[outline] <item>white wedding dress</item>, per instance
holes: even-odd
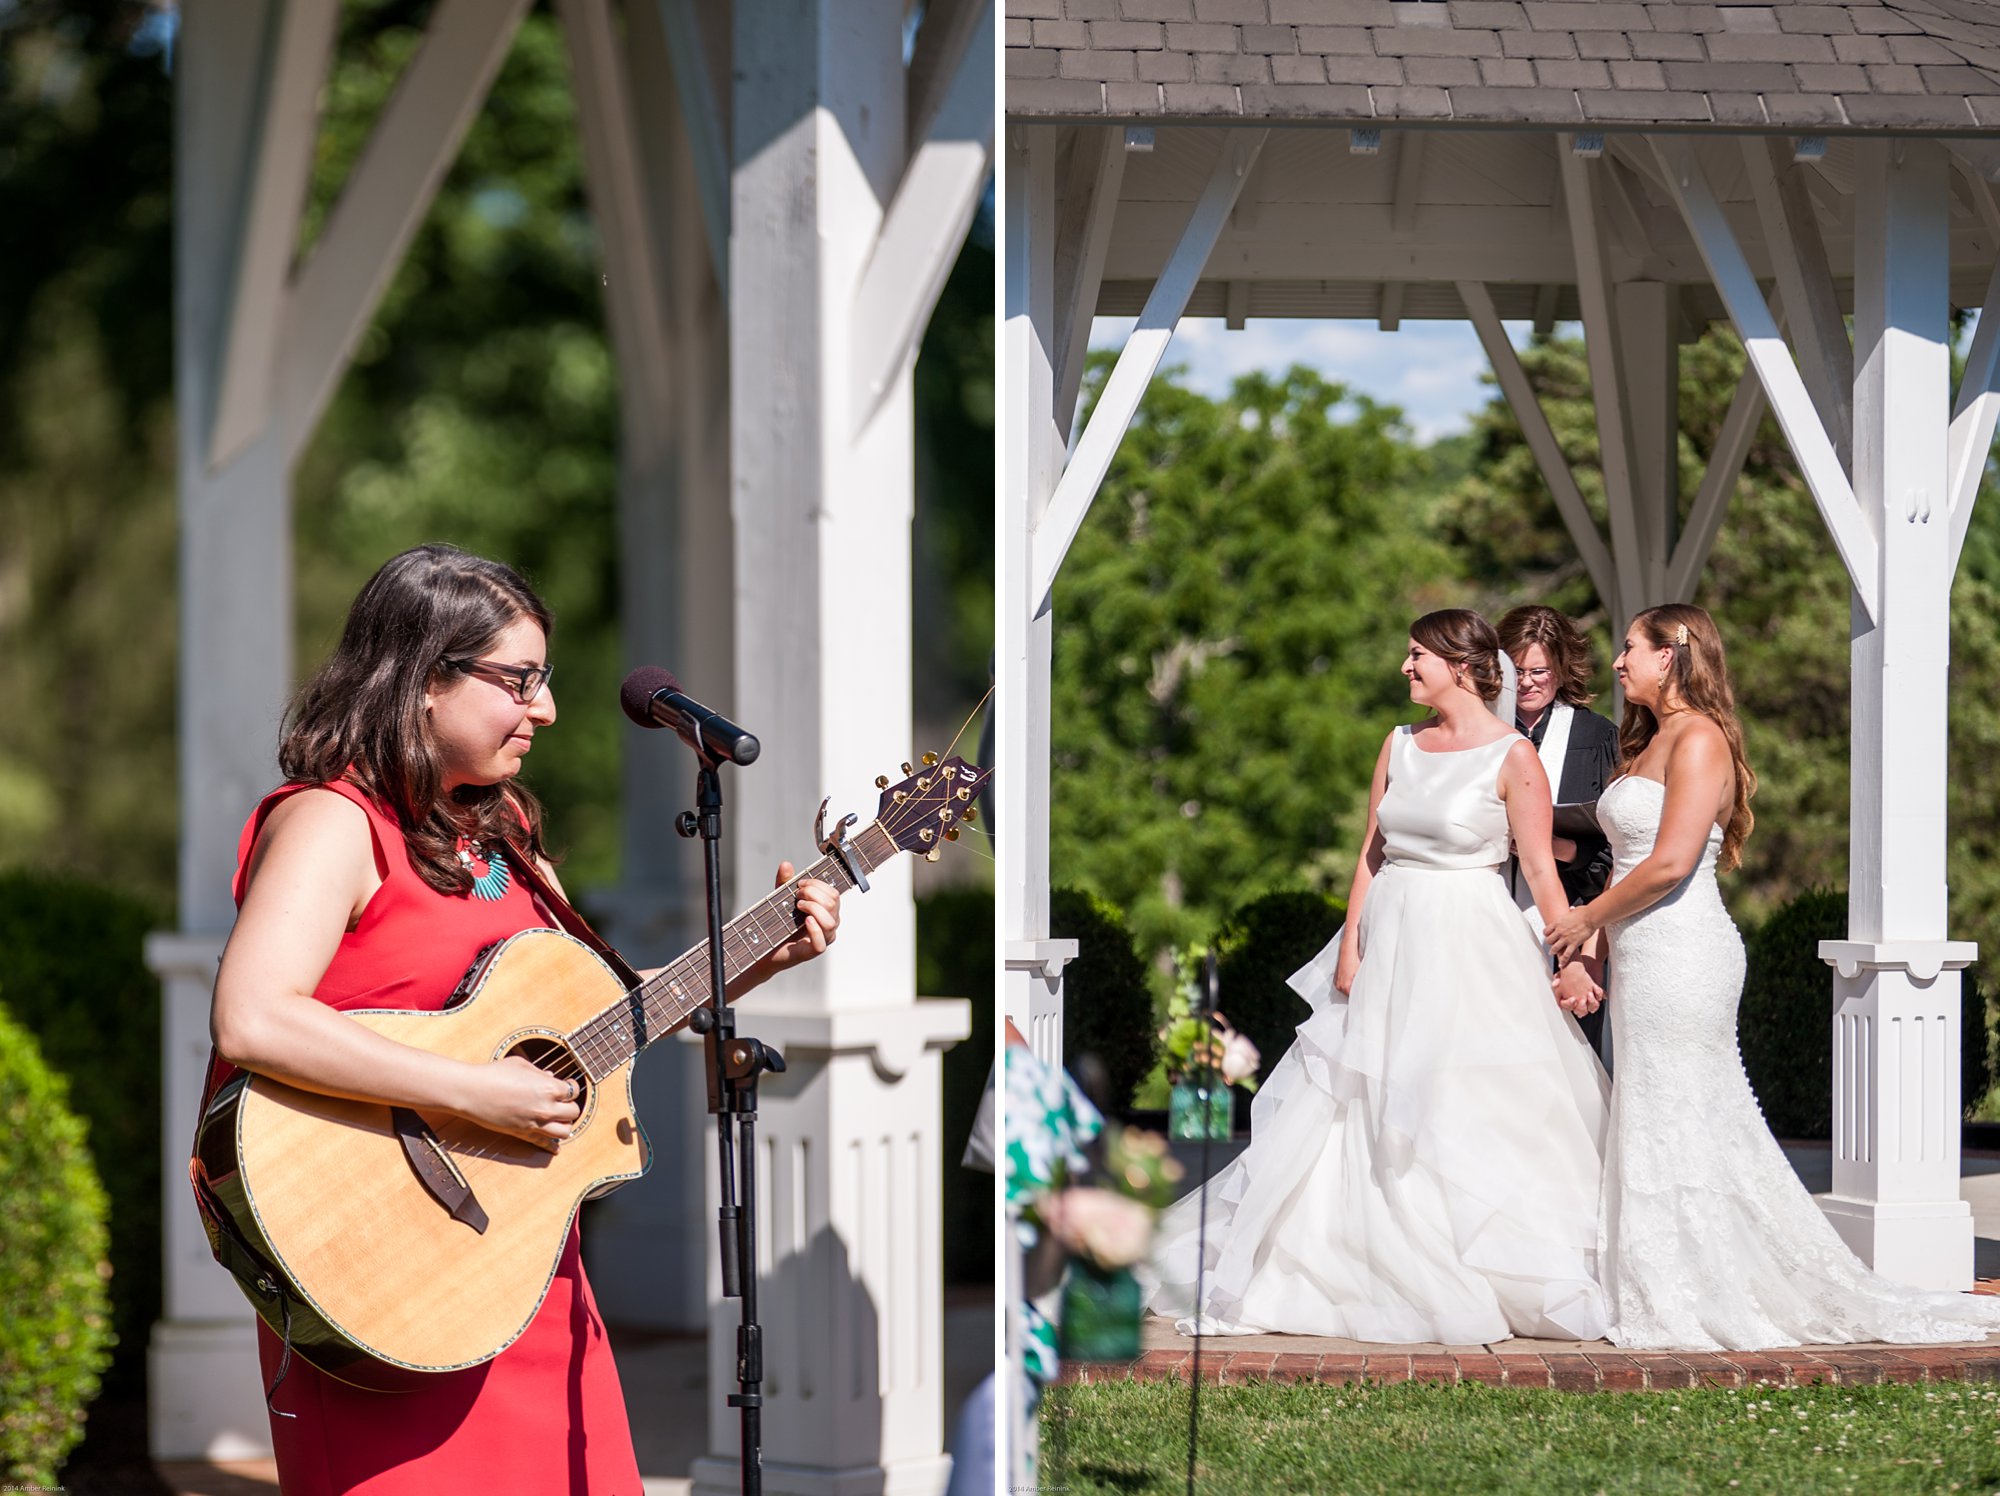
[[[1698,865],[1680,885],[1647,909],[1610,927],[1610,1018],[1617,1065],[1606,1148],[1600,1262],[1613,1343],[1629,1349],[1748,1350],[1795,1344],[1973,1341],[2000,1327],[2000,1299],[1915,1290],[1872,1273],[1854,1256],[1805,1190],[1766,1125],[1740,1060],[1736,1023],[1745,967],[1742,941],[1721,900],[1713,873],[1723,834],[1713,829]],[[1666,793],[1660,782],[1628,775],[1606,788],[1597,811],[1614,853],[1614,884],[1652,852]]]
[[[1291,981],[1315,1010],[1254,1098],[1251,1146],[1210,1184],[1203,1254],[1199,1194],[1189,1194],[1163,1215],[1146,1281],[1154,1312],[1192,1317],[1197,1263],[1203,1261],[1204,1333],[1286,1332],[1394,1343],[1482,1344],[1515,1335],[1592,1340],[1607,1329],[1596,1264],[1602,1143],[1608,1083],[1596,1056],[1552,996],[1542,950],[1517,910],[1503,879],[1510,834],[1496,779],[1515,733],[1477,749],[1430,754],[1405,727],[1395,732],[1379,816],[1386,852],[1361,909],[1361,962],[1350,998],[1331,987],[1339,938]]]

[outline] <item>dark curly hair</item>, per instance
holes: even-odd
[[[1492,625],[1479,613],[1465,609],[1444,609],[1425,614],[1410,625],[1410,638],[1465,675],[1481,698],[1490,702],[1498,698],[1504,679],[1499,659],[1500,642]]]
[[[337,650],[298,692],[288,712],[278,751],[280,769],[292,782],[323,783],[344,779],[362,788],[399,822],[414,870],[432,887],[446,894],[470,892],[473,876],[455,855],[459,838],[512,843],[545,860],[539,804],[519,783],[462,786],[449,793],[423,701],[427,687],[456,672],[444,661],[479,656],[515,621],[528,617],[549,634],[553,620],[545,604],[513,569],[438,542],[409,549],[385,562],[353,601]]]
[[[1544,605],[1525,605],[1511,610],[1500,619],[1497,630],[1501,645],[1516,662],[1529,646],[1539,644],[1544,649],[1554,674],[1557,699],[1577,708],[1587,706],[1595,697],[1591,688],[1596,668],[1588,639],[1564,613]]]

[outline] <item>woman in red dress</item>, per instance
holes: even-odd
[[[546,607],[511,568],[433,544],[390,559],[356,597],[337,651],[295,700],[278,754],[287,782],[259,805],[243,831],[234,890],[240,911],[222,958],[213,1001],[214,1087],[239,1067],[321,1092],[446,1113],[557,1149],[579,1115],[574,1085],[517,1057],[472,1065],[399,1044],[338,1016],[349,1008],[441,1008],[481,949],[522,929],[550,924],[508,864],[507,842],[523,849],[553,886],[536,800],[514,780],[537,732],[553,723]],[[460,1490],[486,1496],[639,1496],[641,1487],[617,1374],[572,1231],[549,1291],[532,1324],[503,1353],[477,1368],[434,1376],[416,1393],[364,1392],[295,1357],[273,1403],[272,1435],[285,1496],[428,1496]],[[801,933],[731,987],[730,998],[824,949],[838,926],[837,894],[822,882],[800,884]],[[279,1341],[258,1323],[266,1385],[278,1374]]]

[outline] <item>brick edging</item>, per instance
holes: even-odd
[[[1794,1347],[1761,1352],[1528,1352],[1457,1350],[1444,1353],[1304,1354],[1203,1349],[1201,1375],[1203,1383],[1231,1384],[1257,1380],[1330,1384],[1476,1381],[1490,1385],[1588,1392],[1713,1387],[1837,1385],[1937,1382],[2000,1382],[2000,1345],[1947,1347]],[[1147,1351],[1134,1361],[1065,1363],[1060,1380],[1072,1385],[1189,1377],[1192,1351],[1167,1348]]]

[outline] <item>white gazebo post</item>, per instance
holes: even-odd
[[[335,42],[338,6],[331,0],[264,0],[231,6],[187,0],[176,50],[176,345],[179,535],[180,929],[148,938],[147,961],[162,980],[164,1316],[149,1347],[150,1452],[160,1459],[251,1458],[270,1449],[252,1314],[227,1276],[214,1266],[186,1182],[186,1160],[208,1056],[208,1006],[218,957],[235,913],[230,888],[238,832],[257,799],[276,784],[275,740],[292,680],[290,475],[499,67],[528,0],[440,0],[419,51],[408,65],[309,255],[294,259],[318,121],[318,98]]]
[[[990,164],[992,126],[991,5],[936,3],[926,9],[907,68],[900,0],[794,0],[735,8],[729,225],[730,399],[737,714],[767,745],[755,767],[725,774],[739,905],[763,894],[779,859],[804,860],[820,796],[871,818],[877,778],[913,756],[910,664],[911,372],[919,338],[975,209]],[[950,1467],[941,1452],[940,1050],[970,1031],[965,1003],[916,1001],[910,866],[900,858],[872,874],[872,892],[850,895],[835,951],[741,1004],[740,1031],[779,1047],[789,1068],[762,1081],[759,1129],[761,1318],[765,1326],[764,1489],[774,1492],[939,1491]],[[694,1466],[696,1491],[736,1491],[739,1414],[720,1395],[734,1388],[739,1308],[710,1272],[710,1454]]]
[[[1854,350],[1854,487],[1878,547],[1877,607],[1854,609],[1849,936],[1820,946],[1834,969],[1834,1176],[1827,1216],[1863,1261],[1900,1280],[1936,1289],[1969,1289],[1974,1272],[1971,1208],[1960,1198],[1960,976],[1977,947],[1948,939],[1945,863],[1949,599],[1955,560],[1947,456],[1950,391],[1947,158],[1937,143],[1902,139],[1859,145]]]
[[[559,7],[571,62],[591,205],[602,256],[607,329],[619,369],[621,620],[626,661],[667,665],[703,700],[728,704],[733,670],[728,472],[728,335],[715,248],[726,236],[726,199],[718,226],[704,187],[727,176],[714,121],[712,47],[691,6],[642,4],[628,8],[621,37],[606,0],[563,0]],[[585,1240],[593,1286],[608,1321],[624,1326],[689,1332],[707,1326],[706,1264],[715,1236],[701,1208],[708,1158],[705,1079],[699,1046],[679,1042],[657,1046],[634,1069],[635,1100],[655,1150],[652,1171],[592,1208]],[[621,885],[591,902],[623,954],[642,968],[660,964],[703,939],[705,906],[698,850],[673,833],[674,818],[692,803],[693,761],[674,734],[621,728]]]
[[[216,1268],[186,1185],[186,1162],[209,1051],[208,1012],[217,959],[234,916],[230,887],[238,831],[251,806],[275,783],[275,735],[290,683],[291,585],[290,467],[282,424],[256,388],[230,380],[231,360],[268,367],[271,299],[289,261],[315,123],[313,108],[336,7],[266,2],[225,17],[217,7],[191,4],[184,10],[176,84],[176,352],[179,542],[179,929],[148,938],[146,960],[162,980],[164,1313],[149,1347],[151,1453],[166,1458],[246,1458],[269,1451],[252,1314],[234,1283]],[[281,112],[259,107],[266,86],[297,106]]]

